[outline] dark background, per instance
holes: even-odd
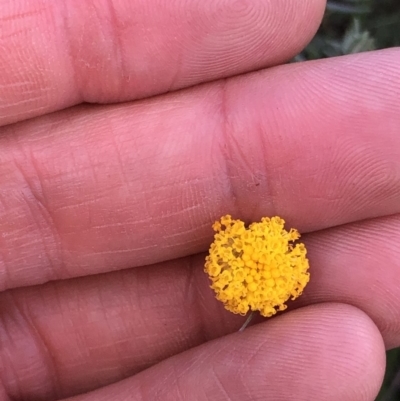
[[[391,47],[400,46],[400,0],[328,0],[327,10],[322,25],[317,34],[306,50],[296,57],[297,61],[330,57],[335,56]]]

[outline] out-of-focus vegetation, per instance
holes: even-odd
[[[387,367],[385,375],[385,379],[379,395],[376,401],[400,401],[400,348],[398,348],[387,352]]]
[[[327,8],[324,20],[316,36],[310,44],[296,59],[298,61],[336,56],[377,49],[400,46],[400,0],[328,0]]]

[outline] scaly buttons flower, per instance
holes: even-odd
[[[216,232],[213,242],[210,247],[209,254],[206,258],[205,269],[212,281],[211,288],[215,291],[217,299],[224,303],[225,308],[234,313],[245,315],[249,311],[260,311],[261,315],[269,317],[287,308],[286,302],[289,298],[293,300],[300,296],[309,279],[309,265],[304,244],[300,243],[294,243],[300,236],[297,230],[292,229],[288,232],[284,228],[285,221],[281,217],[262,218],[261,222],[253,223],[247,228],[242,220],[234,220],[229,214],[214,223],[213,228]]]

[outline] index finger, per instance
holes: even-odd
[[[77,108],[15,125],[2,130],[0,144],[0,288],[7,288],[155,263],[206,250],[212,238],[211,222],[227,213],[252,222],[263,216],[280,215],[303,233],[351,222],[400,212],[400,163],[399,114],[400,74],[396,68],[400,55],[398,49],[310,63],[293,64],[127,105]]]
[[[292,57],[307,43],[318,27],[325,4],[325,0],[282,0],[278,2],[271,0],[219,0],[201,0],[162,2],[153,0],[127,1],[69,1],[65,2],[17,0],[0,4],[0,94],[0,125],[6,124],[60,109],[82,102],[119,102],[152,95],[279,63]]]

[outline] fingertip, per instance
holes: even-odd
[[[5,94],[0,101],[0,125],[5,125],[65,108],[81,102],[108,103],[134,100],[274,65],[289,59],[301,50],[316,32],[321,20],[325,4],[325,0],[282,0],[278,2],[271,0],[176,1],[170,2],[147,1],[89,2],[32,2],[24,0],[18,0],[0,11],[3,21],[0,42],[3,48],[2,63],[7,66],[0,80],[0,87]],[[23,54],[26,62],[22,63],[19,54]],[[20,25],[25,29],[16,29]]]
[[[243,354],[243,370],[248,372],[248,380],[252,380],[251,387],[268,389],[273,392],[271,399],[290,399],[292,393],[296,394],[296,400],[322,399],[327,400],[374,400],[379,390],[385,373],[385,346],[381,335],[375,324],[364,312],[350,305],[332,303],[315,305],[296,310],[249,329],[247,333],[248,338],[241,347]],[[270,387],[271,375],[273,375],[276,386]]]

